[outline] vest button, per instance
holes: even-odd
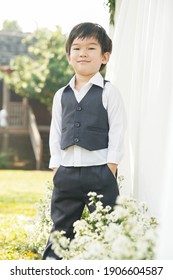
[[[76,143],[80,142],[79,141],[79,138],[75,138],[74,141]]]
[[[80,123],[78,122],[76,122],[75,125],[75,127],[80,127]]]
[[[76,109],[77,111],[81,111],[82,109],[82,107],[78,106]]]

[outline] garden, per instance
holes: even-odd
[[[41,200],[44,200],[45,192],[46,194],[47,182],[51,181],[52,176],[52,172],[46,171],[32,171],[10,170],[0,170],[0,260],[16,260],[21,259],[28,260],[39,259],[42,257],[34,247],[31,240],[31,235],[28,233],[32,231],[34,226],[37,215],[37,204],[40,204]]]
[[[127,197],[119,196],[117,204],[110,213],[110,206],[103,207],[100,196],[93,192],[88,194],[90,197],[90,203],[94,205],[95,210],[91,215],[85,207],[81,220],[75,222],[74,227],[75,237],[71,241],[65,237],[64,232],[53,233],[51,237],[55,253],[63,259],[89,259],[141,259],[154,259],[155,255],[155,245],[157,234],[157,223],[156,219],[148,214],[146,203],[137,203],[133,197]],[[52,188],[52,172],[48,171],[38,171],[0,170],[0,260],[40,260],[52,225],[50,217],[50,203]],[[120,189],[123,180],[120,177],[119,182]]]

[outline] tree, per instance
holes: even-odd
[[[13,20],[13,21],[6,20],[3,22],[2,29],[4,30],[17,31],[21,32],[22,31],[20,26],[18,25],[17,21]]]
[[[56,31],[53,32],[47,29],[40,29],[29,35],[24,39],[24,43],[28,45],[28,54],[26,55],[17,56],[11,63],[11,67],[13,70],[10,76],[6,76],[6,82],[14,89],[16,93],[29,98],[36,98],[40,100],[50,110],[52,103],[52,99],[56,91],[67,83],[73,74],[72,70],[69,66],[66,58],[65,47],[64,47],[66,39],[64,35],[63,36],[59,27],[57,27]]]

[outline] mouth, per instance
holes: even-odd
[[[82,60],[78,61],[78,63],[89,63],[89,61],[85,60]]]

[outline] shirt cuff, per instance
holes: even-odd
[[[108,151],[107,159],[107,163],[114,163],[118,165],[120,162],[123,156],[123,154],[119,152],[110,150],[111,151]]]
[[[49,164],[49,167],[50,169],[57,168],[60,166],[61,162],[61,157],[57,155],[53,155],[55,156],[51,156]]]

